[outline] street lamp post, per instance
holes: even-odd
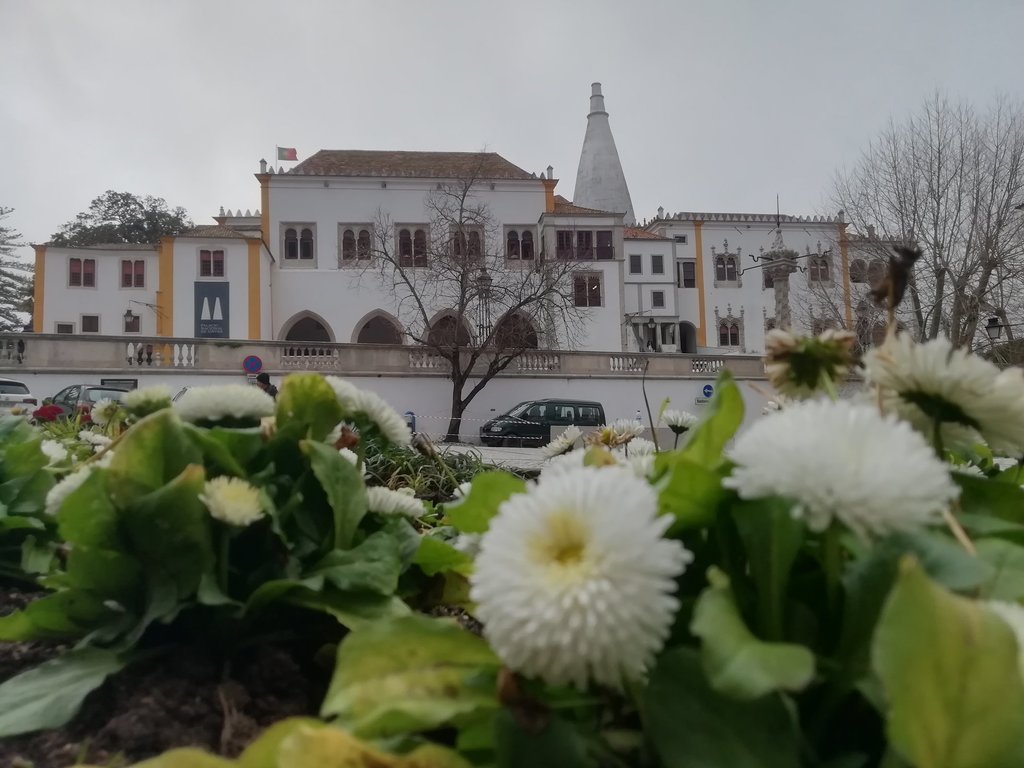
[[[478,338],[481,344],[491,332],[491,304],[493,280],[485,266],[482,266],[475,279],[478,302],[478,318],[477,322]]]
[[[989,318],[986,324],[985,329],[989,339],[994,342],[1001,337],[1003,327],[999,318],[994,316]]]

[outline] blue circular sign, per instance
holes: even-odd
[[[249,355],[243,359],[243,368],[247,373],[254,374],[260,372],[263,366],[261,358],[255,355]]]
[[[708,384],[703,387],[702,393],[704,397],[711,398],[714,392],[714,388],[713,385]]]

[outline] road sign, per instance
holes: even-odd
[[[262,368],[262,362],[261,358],[255,355],[250,355],[245,357],[242,364],[245,371],[250,374],[258,373]]]
[[[708,384],[703,387],[702,393],[704,397],[707,398],[711,398],[714,392],[714,388],[712,384]]]

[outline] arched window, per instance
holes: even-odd
[[[330,333],[323,323],[312,317],[306,316],[299,319],[291,325],[284,340],[293,341],[320,342],[331,342]]]
[[[413,246],[411,232],[407,229],[401,229],[399,232],[399,238],[398,249],[401,266],[412,266],[413,260]]]
[[[809,269],[809,280],[812,282],[828,282],[830,279],[830,274],[828,259],[820,257],[815,257],[810,260]]]
[[[851,262],[849,270],[850,272],[850,280],[854,283],[864,283],[867,279],[867,267],[865,261],[862,259],[856,259]]]
[[[361,229],[358,236],[357,247],[358,258],[362,260],[367,260],[370,258],[371,242],[370,232],[366,229]]]
[[[506,239],[506,257],[509,259],[520,259],[520,241],[518,232],[515,230],[509,230]]]
[[[493,339],[494,346],[499,350],[522,349],[538,349],[538,335],[531,322],[520,314],[514,314],[502,318],[497,325]]]
[[[285,232],[285,259],[298,259],[298,236],[296,230],[292,228],[288,228]]]
[[[302,260],[312,260],[314,257],[314,243],[312,230],[308,228],[303,228],[299,240],[299,258]]]
[[[525,260],[532,260],[534,257],[534,244],[533,233],[530,231],[525,231],[522,233],[521,246],[521,258]]]
[[[470,335],[464,324],[460,325],[454,315],[445,315],[432,323],[427,340],[431,346],[440,347],[468,346],[470,342]]]
[[[726,260],[726,281],[731,282],[735,282],[737,279],[737,271],[736,260],[732,257],[728,257]]]
[[[726,269],[724,257],[716,257],[715,262],[715,279],[722,282],[726,281]]]
[[[454,256],[459,257],[465,255],[467,251],[466,234],[462,231],[457,231],[453,234],[452,241],[452,252]]]
[[[729,327],[727,323],[722,323],[719,328],[719,343],[721,347],[725,347],[729,346]]]
[[[414,234],[413,239],[413,262],[414,266],[421,267],[427,266],[427,244],[426,231],[423,229],[417,229]]]
[[[356,255],[356,246],[355,233],[350,229],[345,229],[342,236],[342,259],[346,261],[353,260]]]
[[[468,237],[468,256],[473,257],[479,257],[482,252],[480,232],[470,231]]]
[[[886,268],[884,262],[876,259],[871,261],[868,267],[867,276],[869,285],[872,287],[876,287],[881,283],[885,276],[885,272]]]
[[[401,344],[401,333],[395,323],[385,317],[377,315],[371,318],[364,323],[357,336],[356,343],[365,344],[375,344],[396,345]]]
[[[734,323],[730,326],[729,331],[729,338],[730,346],[740,346],[740,336],[739,329],[738,325]]]

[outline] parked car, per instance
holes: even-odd
[[[24,410],[29,411],[34,410],[38,400],[31,394],[27,385],[22,382],[5,378],[0,378],[0,415]]]
[[[561,399],[541,399],[522,402],[503,414],[485,423],[480,430],[480,438],[483,445],[537,446],[546,444],[550,439],[551,427],[575,425],[582,427],[596,427],[605,423],[605,415],[602,405],[596,402]]]
[[[103,399],[108,399],[120,401],[128,391],[107,386],[83,384],[74,384],[63,389],[51,398],[50,405],[60,408],[61,412],[58,417],[71,417],[77,414],[88,415],[95,403]]]

